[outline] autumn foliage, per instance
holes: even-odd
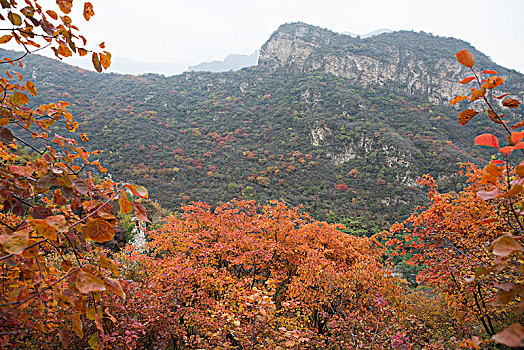
[[[290,208],[278,200],[262,207],[251,201],[234,201],[213,209],[202,202],[184,206],[181,217],[169,217],[160,229],[149,233],[150,242],[140,250],[130,249],[120,257],[125,263],[122,270],[123,276],[132,280],[125,284],[128,290],[125,306],[109,305],[109,311],[119,319],[134,320],[142,334],[134,345],[139,348],[149,346],[177,348],[204,348],[208,349],[245,348],[261,349],[266,348],[372,348],[388,344],[393,340],[390,335],[399,325],[396,312],[402,288],[383,267],[380,261],[382,249],[374,239],[350,236],[340,231],[339,226],[316,221],[296,208]]]
[[[496,342],[512,347],[524,347],[524,328],[518,323],[524,310],[522,276],[523,272],[522,257],[524,250],[521,240],[524,233],[523,202],[524,162],[516,163],[510,158],[511,153],[518,154],[524,147],[524,132],[518,131],[524,124],[522,120],[511,125],[498,110],[504,108],[518,108],[520,103],[508,93],[500,94],[494,90],[504,83],[504,78],[495,71],[485,69],[479,75],[474,69],[475,60],[471,53],[463,50],[456,54],[458,62],[471,70],[472,76],[462,79],[461,84],[475,83],[469,95],[459,95],[449,102],[453,105],[463,101],[469,103],[469,108],[459,113],[458,120],[461,125],[467,124],[473,117],[482,114],[501,127],[507,134],[505,147],[494,134],[481,134],[475,138],[475,145],[490,147],[497,151],[490,162],[482,169],[467,164],[465,172],[470,184],[458,193],[439,193],[433,177],[423,176],[418,184],[429,187],[428,196],[430,204],[401,224],[394,225],[389,232],[391,238],[387,244],[395,248],[392,254],[411,256],[409,263],[423,267],[418,276],[418,280],[431,286],[448,302],[452,317],[463,319],[463,325],[470,327],[481,326],[486,340],[470,339],[462,345],[477,348],[490,342],[490,338]]]
[[[7,70],[0,80],[0,275],[0,346],[35,348],[40,344],[56,343],[59,338],[63,347],[67,348],[73,335],[84,339],[94,348],[100,348],[99,334],[103,334],[102,314],[94,312],[109,293],[124,299],[124,293],[118,278],[118,269],[96,244],[106,242],[113,238],[117,221],[112,203],[118,199],[123,212],[135,211],[137,216],[146,219],[142,205],[132,200],[132,196],[147,197],[147,191],[142,187],[99,178],[98,174],[107,172],[94,157],[99,152],[86,150],[80,143],[89,141],[87,135],[65,137],[51,133],[50,128],[57,125],[65,132],[75,133],[79,125],[68,110],[69,103],[62,101],[33,107],[29,98],[38,94],[36,86],[16,71],[25,56],[49,45],[59,59],[77,54],[83,56],[91,51],[95,69],[100,71],[110,65],[110,53],[85,50],[86,40],[72,23],[69,15],[73,1],[57,1],[62,16],[51,10],[44,10],[37,1],[26,1],[22,6],[11,0],[1,0],[0,21],[10,27],[0,39],[0,43],[14,42],[25,50],[18,58],[3,58],[0,62]],[[84,14],[86,21],[94,14],[91,3],[85,3]],[[96,329],[88,333],[89,322]]]

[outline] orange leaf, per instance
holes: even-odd
[[[473,68],[475,61],[473,55],[465,49],[464,49],[455,54],[456,55],[457,61],[461,64],[469,68]]]
[[[90,2],[86,2],[85,4],[84,2],[84,7],[83,14],[86,21],[89,21],[91,17],[95,14],[93,10],[93,6]]]
[[[450,105],[454,105],[468,98],[466,95],[457,95],[456,97],[449,101]]]
[[[470,102],[478,99],[482,97],[486,94],[486,88],[482,87],[478,89],[472,89],[471,96]]]
[[[72,11],[71,10],[73,4],[73,0],[56,0],[56,2],[60,9],[63,13],[68,14]]]
[[[515,183],[510,189],[510,190],[504,193],[503,196],[504,197],[512,197],[520,193],[524,190],[524,187],[521,185],[517,183]]]
[[[475,79],[476,78],[472,76],[470,77],[465,78],[460,81],[460,84],[467,84]]]
[[[504,79],[503,77],[494,76],[490,77],[481,85],[481,86],[487,89],[493,89],[496,87],[504,84]]]
[[[78,313],[75,313],[72,317],[72,322],[73,326],[72,327],[74,332],[81,338],[83,338],[84,337],[82,323],[80,316]]]
[[[12,39],[12,35],[2,35],[4,36],[0,37],[0,44],[4,44],[8,42]]]
[[[480,146],[487,146],[492,147],[498,149],[499,147],[499,141],[494,135],[487,133],[479,135],[475,139],[475,144],[479,145]]]
[[[103,219],[95,219],[90,221],[85,225],[83,233],[86,238],[89,238],[97,242],[105,242],[110,240],[114,237],[115,233],[115,229],[110,223]]]
[[[134,195],[143,198],[148,198],[148,192],[146,188],[142,186],[138,185],[125,185],[125,187],[129,189]]]
[[[89,272],[81,270],[79,273],[75,282],[75,285],[81,293],[87,293],[97,291],[105,291],[106,289],[104,282],[99,278]]]
[[[517,107],[521,104],[520,103],[518,100],[511,98],[507,97],[509,98],[504,99],[503,103],[503,106],[510,108],[519,108]]]
[[[101,64],[105,70],[106,69],[109,68],[109,67],[111,63],[111,55],[109,52],[105,51],[103,52],[105,53],[100,53],[100,60]]]
[[[38,235],[42,236],[53,241],[57,239],[57,231],[56,227],[53,226],[46,222],[45,220],[41,219],[32,219],[34,220],[30,220],[30,223],[36,231]]]
[[[497,99],[501,99],[511,94],[509,93],[505,93],[505,94],[498,96],[493,95],[493,97]]]
[[[31,81],[27,81],[25,85],[26,90],[33,96],[36,96],[37,94],[37,90],[35,86]]]
[[[49,10],[46,11],[46,12],[52,19],[57,20],[58,18],[58,17],[55,11]]]
[[[459,114],[458,119],[459,123],[463,126],[467,124],[472,118],[478,114],[478,112],[473,109],[468,109],[463,111]]]
[[[512,129],[517,129],[524,126],[524,120],[522,120],[520,121],[514,125],[513,124]]]
[[[499,74],[495,71],[493,70],[489,70],[485,69],[480,73],[491,74]]]
[[[125,214],[129,213],[133,210],[133,206],[132,204],[127,198],[124,191],[121,191],[120,199],[118,200],[121,212]]]
[[[17,231],[12,234],[8,236],[7,241],[3,245],[3,249],[8,253],[18,255],[23,254],[24,250],[28,244],[29,240],[29,235],[27,231],[23,230],[24,231]]]

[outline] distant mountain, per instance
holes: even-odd
[[[232,70],[235,71],[243,68],[257,65],[259,56],[259,50],[255,50],[252,54],[248,55],[238,54],[231,54],[226,57],[224,61],[220,61],[204,62],[197,65],[192,66],[188,67],[187,71],[196,71],[219,72],[224,72]]]
[[[176,209],[182,202],[201,201],[215,205],[236,198],[247,198],[265,202],[280,197],[292,205],[302,205],[318,219],[342,222],[376,231],[375,223],[383,227],[403,218],[427,199],[415,181],[421,174],[432,173],[442,190],[458,190],[464,184],[456,177],[457,163],[467,161],[483,164],[489,152],[472,144],[476,134],[487,132],[503,136],[492,123],[480,114],[462,128],[457,121],[459,106],[451,107],[446,99],[456,92],[465,93],[469,88],[456,82],[469,74],[455,60],[454,54],[462,48],[472,51],[480,67],[494,69],[504,75],[509,92],[524,95],[524,75],[497,65],[464,41],[405,31],[383,34],[366,38],[356,38],[302,23],[291,23],[279,27],[262,47],[257,66],[222,73],[190,72],[168,77],[155,74],[132,76],[93,73],[36,55],[28,56],[20,72],[36,83],[39,94],[32,104],[61,100],[70,102],[73,115],[90,138],[86,148],[103,150],[99,157],[115,179],[144,185],[149,189],[151,197],[167,208]]]
[[[133,59],[125,57],[112,57],[111,65],[107,72],[110,72],[124,74],[131,74],[135,75],[151,73],[160,74],[168,76],[179,74],[186,70],[189,64],[187,63],[183,63],[145,62],[137,61]],[[63,60],[68,63],[85,69],[93,70],[92,65],[89,59],[84,59],[73,57]]]
[[[387,33],[392,33],[393,31],[388,29],[382,28],[384,29],[380,29],[376,30],[364,35],[361,35],[346,31],[342,32],[342,34],[347,35],[348,35],[355,38],[358,36],[360,36],[360,38],[368,38],[373,36],[382,34]]]

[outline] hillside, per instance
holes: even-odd
[[[102,149],[101,160],[115,179],[146,185],[152,198],[166,207],[176,209],[181,202],[204,201],[214,205],[235,198],[252,198],[263,202],[280,197],[292,205],[302,205],[318,219],[352,223],[366,231],[377,222],[381,227],[404,217],[426,198],[415,183],[419,175],[429,172],[437,178],[442,189],[455,190],[462,185],[453,175],[456,171],[454,164],[465,161],[479,162],[484,156],[481,149],[472,146],[475,132],[497,132],[479,116],[464,128],[456,122],[457,110],[448,106],[447,98],[466,89],[455,82],[465,74],[454,60],[454,53],[463,48],[472,50],[481,66],[500,71],[513,91],[524,91],[523,75],[497,65],[463,41],[411,32],[387,33],[363,39],[355,38],[300,23],[282,25],[261,49],[259,64],[236,72],[213,73],[189,72],[177,76],[96,74],[35,55],[28,58],[22,72],[39,86],[39,98],[33,103],[55,100],[67,100],[83,131],[90,135],[89,149]]]

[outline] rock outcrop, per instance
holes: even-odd
[[[524,81],[520,73],[497,66],[487,57],[465,42],[457,39],[440,37],[424,33],[418,33],[405,31],[381,34],[367,38],[354,38],[348,35],[338,34],[325,29],[301,23],[283,24],[261,48],[258,65],[270,71],[284,69],[294,72],[322,71],[348,79],[353,83],[365,86],[394,84],[411,94],[423,93],[433,102],[446,102],[455,95],[464,93],[464,86],[457,82],[469,73],[455,61],[453,54],[464,48],[473,52],[480,67],[494,69],[505,76],[506,80],[511,82],[512,91],[524,96]]]

